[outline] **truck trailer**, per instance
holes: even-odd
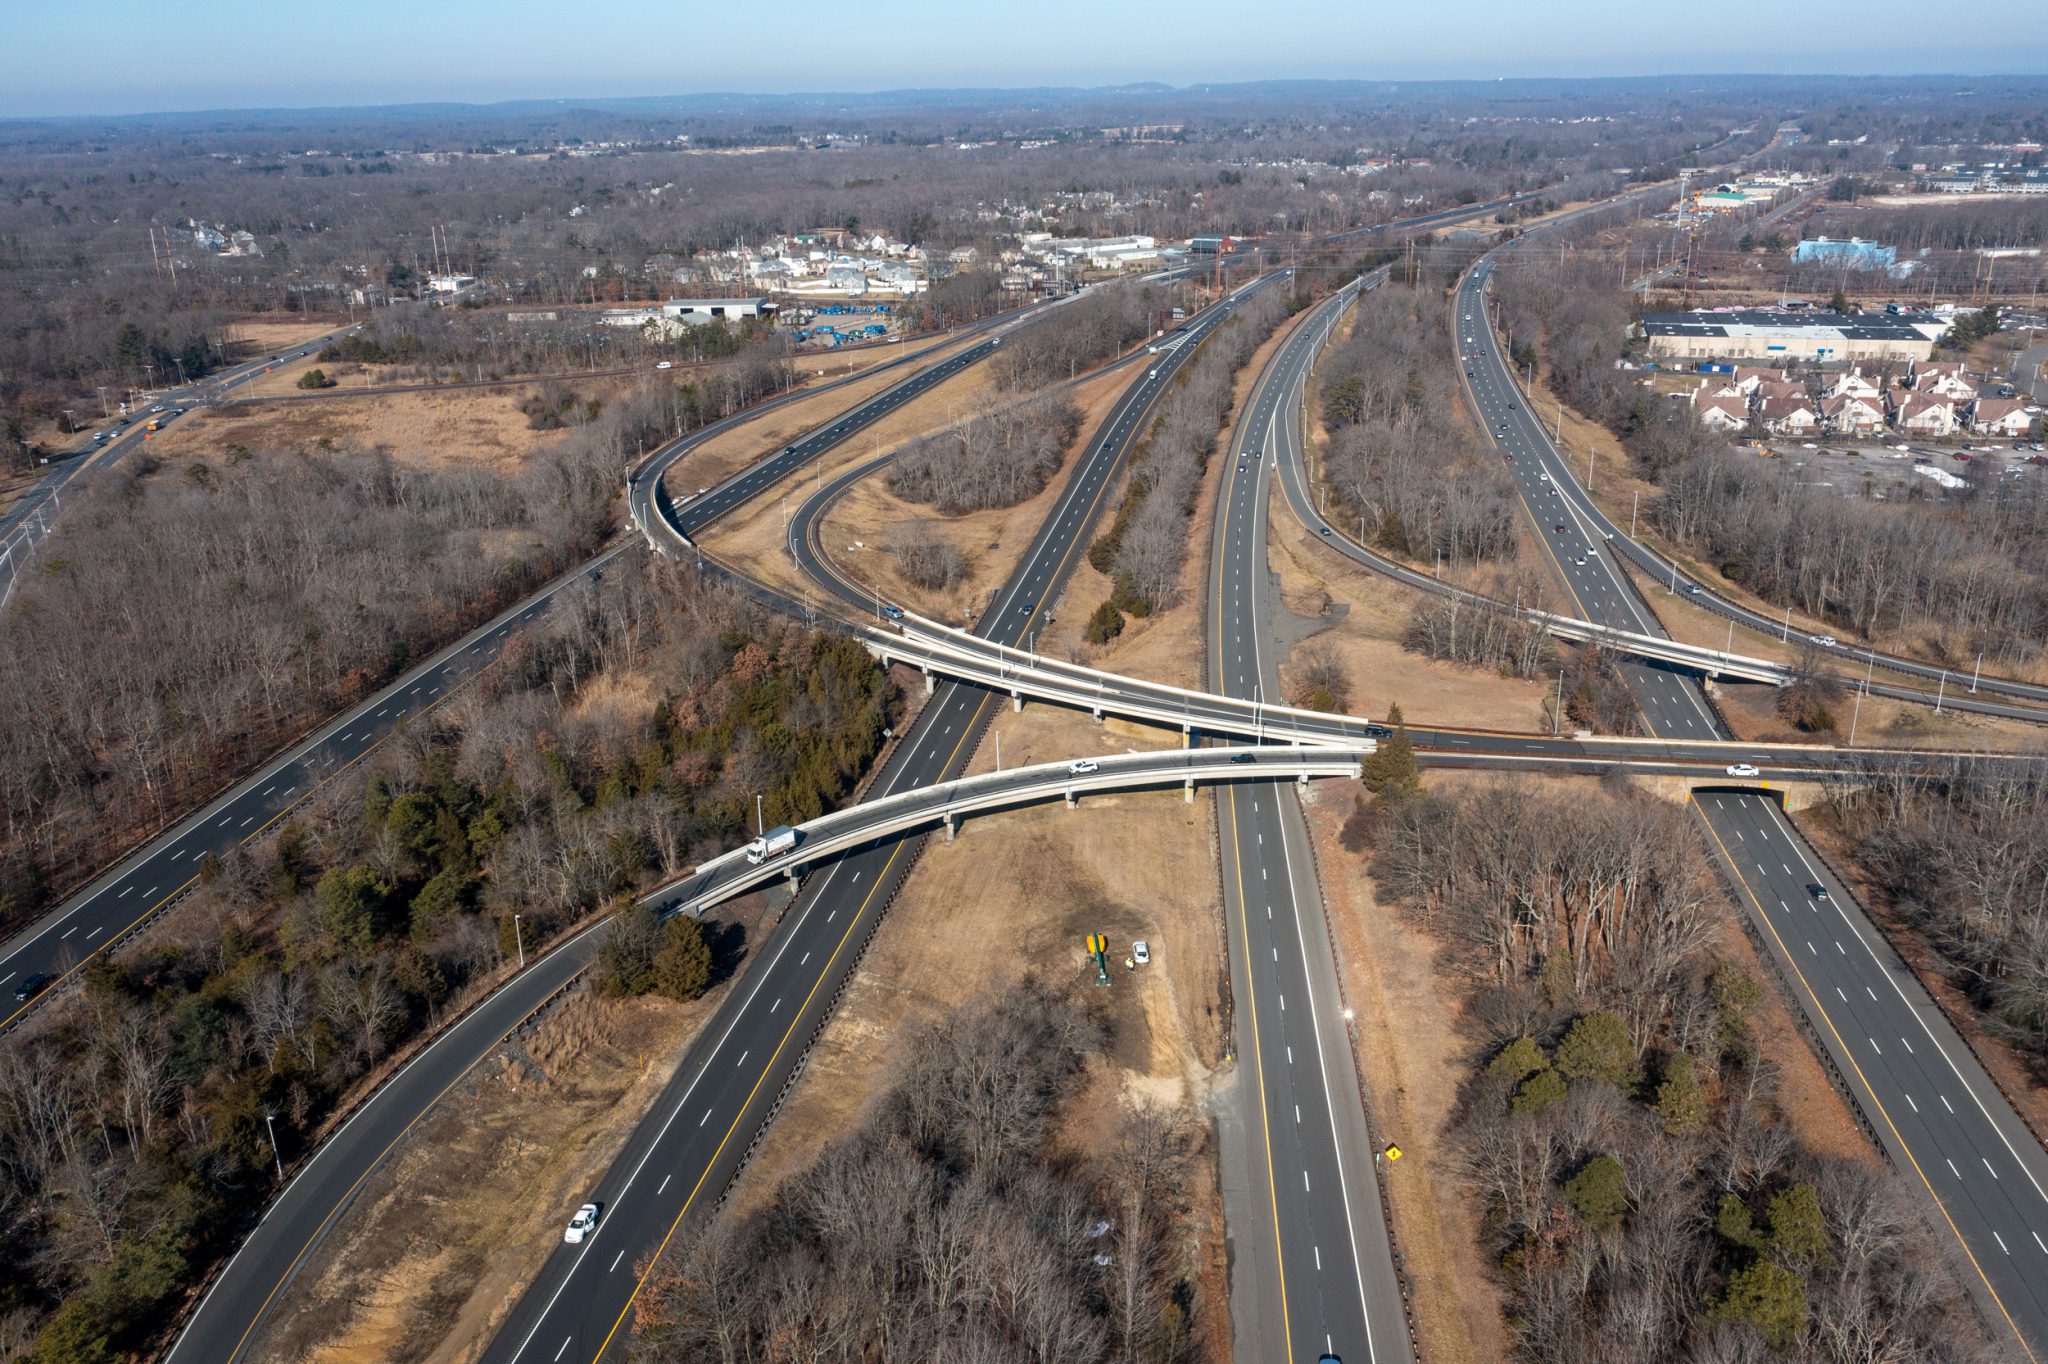
[[[796,846],[799,840],[798,830],[786,825],[770,829],[747,845],[745,854],[748,862],[753,865],[758,865],[772,858],[785,854]]]

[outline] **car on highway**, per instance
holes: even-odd
[[[1567,528],[1564,523],[1554,523],[1554,533],[1561,535],[1565,533]]]
[[[1319,533],[1321,536],[1328,537],[1332,535],[1331,527],[1325,526],[1320,528]]]
[[[1149,944],[1146,940],[1135,940],[1132,945],[1132,958],[1139,965],[1144,965],[1149,963],[1151,959]]]
[[[1838,647],[1838,640],[1833,635],[1814,635],[1809,637],[1812,643],[1825,648],[1833,648]]]
[[[570,1244],[581,1244],[594,1230],[600,1218],[600,1205],[596,1203],[586,1203],[579,1208],[565,1229],[564,1242]]]
[[[1366,737],[1374,739],[1385,739],[1393,737],[1394,730],[1389,726],[1375,722],[1368,722],[1363,727],[1363,731]]]
[[[1576,566],[1582,566],[1586,565],[1587,561],[1584,555],[1575,556],[1574,562]]]
[[[1539,474],[1540,481],[1547,483],[1551,482],[1550,476],[1545,472]]]
[[[1093,759],[1081,758],[1068,763],[1068,772],[1073,775],[1081,775],[1097,772],[1100,765]]]
[[[1816,901],[1827,902],[1831,900],[1830,892],[1824,884],[1814,882],[1808,884],[1807,889],[1810,896]]]
[[[1249,750],[1243,750],[1232,755],[1229,761],[1235,764],[1251,763],[1256,761],[1256,754]]]
[[[27,1003],[45,990],[58,978],[48,973],[34,972],[25,978],[15,991],[14,998],[16,1003]]]
[[[1735,763],[1727,766],[1725,770],[1727,776],[1742,778],[1755,778],[1760,777],[1760,770],[1756,765],[1748,763]]]
[[[893,604],[885,604],[881,609],[881,614],[886,620],[899,621],[903,619],[905,614],[902,608]]]
[[[1700,585],[1696,583],[1689,583],[1685,585],[1684,591],[1688,595],[1692,595],[1697,596],[1704,595],[1704,588]]]

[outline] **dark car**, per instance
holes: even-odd
[[[898,606],[891,604],[885,604],[882,608],[881,613],[884,618],[890,620],[900,620],[904,618],[904,611]]]
[[[1394,732],[1392,728],[1386,725],[1374,722],[1368,722],[1363,727],[1364,732],[1367,737],[1375,739],[1391,738]]]
[[[1256,761],[1256,755],[1252,752],[1248,750],[1235,753],[1231,756],[1230,761],[1235,764],[1251,763]]]
[[[1831,897],[1826,886],[1818,882],[1810,883],[1807,888],[1810,895],[1816,901],[1829,901]]]
[[[1554,526],[1554,533],[1561,534],[1565,533],[1566,527],[1564,523],[1556,523]]]
[[[55,976],[46,973],[36,972],[26,977],[15,991],[14,998],[17,1003],[26,1003],[44,991],[56,980]]]

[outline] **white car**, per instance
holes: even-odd
[[[673,369],[672,361],[664,360],[656,364],[655,369],[659,371]]]
[[[1139,965],[1148,964],[1151,958],[1148,941],[1142,940],[1135,940],[1132,945],[1132,958]]]
[[[565,1230],[564,1241],[569,1244],[581,1244],[594,1230],[600,1217],[600,1205],[593,1203],[586,1203],[579,1208]]]
[[[1748,778],[1756,778],[1760,776],[1760,770],[1756,765],[1747,763],[1735,763],[1727,766],[1725,770],[1727,775],[1731,777]]]
[[[1837,639],[1831,635],[1815,635],[1810,637],[1812,642],[1820,647],[1831,648],[1839,647]]]
[[[1081,775],[1097,772],[1099,765],[1094,759],[1083,758],[1072,761],[1068,766],[1069,773],[1075,775]]]

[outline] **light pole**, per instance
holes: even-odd
[[[1973,695],[1977,693],[1983,655],[1981,650],[1977,657],[1972,679],[1970,690]]]
[[[1860,719],[1860,708],[1864,693],[1860,690],[1856,693],[1852,719],[1852,725],[1848,743],[1850,747],[1854,747],[1858,723]]]
[[[518,962],[518,969],[524,970],[522,915],[519,912],[514,914],[515,929],[515,944]]]
[[[757,836],[765,836],[765,827],[763,795],[757,792]]]
[[[280,1154],[274,1131],[274,1114],[266,1111],[265,1115],[266,1125],[279,1179],[282,1181],[284,1177]]]

